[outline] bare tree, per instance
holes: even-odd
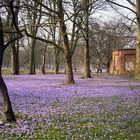
[[[66,80],[68,84],[72,84],[76,83],[74,81],[73,72],[72,65],[72,61],[70,51],[69,41],[67,31],[66,31],[67,29],[66,25],[64,21],[64,12],[63,7],[62,0],[58,0],[57,3],[58,1],[58,15],[60,27],[61,38],[62,42],[63,46],[62,44],[64,55],[65,68],[66,72]]]
[[[118,6],[129,10],[133,13],[136,14],[137,24],[136,22],[137,26],[137,34],[136,49],[136,60],[135,75],[135,79],[140,80],[140,56],[139,58],[140,54],[140,1],[138,0],[136,0],[136,4],[135,1],[131,0],[127,0],[127,2],[128,2],[136,9],[134,10],[131,8],[127,6],[122,5],[124,4],[119,4],[116,2],[109,0],[105,0],[108,2],[114,4]]]
[[[11,102],[9,97],[7,88],[5,83],[2,77],[1,68],[2,70],[2,65],[3,55],[6,48],[6,46],[4,44],[3,28],[1,17],[0,18],[0,91],[2,95],[3,99],[3,103],[4,103],[3,107],[4,117],[4,121],[16,121],[16,120],[12,107]]]
[[[19,75],[19,40],[16,40],[16,41],[10,44],[11,48],[11,65],[12,69],[10,70],[12,70],[12,74],[17,75]],[[10,8],[11,7],[7,7],[6,9],[8,14],[7,15],[7,21],[5,21],[9,24],[7,25],[8,29],[14,30],[14,26],[12,20],[11,21],[12,17],[11,11],[12,12]],[[17,24],[18,27],[18,17],[20,4],[20,0],[16,0],[15,2],[15,6],[13,8],[13,12],[14,12],[16,16],[15,19],[16,17],[15,21]],[[11,33],[7,36],[11,39],[15,38],[15,34],[17,33]],[[9,5],[9,1],[5,1],[6,4]]]
[[[42,6],[37,3],[33,1],[25,1],[25,3],[24,3],[27,8],[27,14],[28,24],[26,25],[26,29],[28,30],[31,35],[36,36],[39,26],[40,28],[40,24],[42,13],[41,8],[42,10]],[[36,73],[35,68],[35,49],[36,39],[34,38],[30,38],[29,43],[30,51],[29,55],[30,53],[29,68],[29,72],[30,74],[34,74]],[[40,2],[42,2],[41,0]]]
[[[94,59],[98,60],[98,63],[96,60],[96,65],[103,66],[105,66],[109,72],[110,65],[112,58],[112,50],[116,48],[133,47],[135,39],[135,35],[134,34],[135,28],[131,27],[132,26],[128,24],[128,25],[123,21],[121,19],[117,22],[115,21],[111,21],[102,23],[102,25],[93,22],[90,28],[90,34],[91,32],[90,41],[90,52],[91,62],[94,63]],[[94,58],[92,61],[92,57],[94,57]],[[93,41],[94,43],[94,44],[92,43]]]
[[[51,40],[47,40],[40,37],[37,37],[32,35],[27,32],[26,32],[28,36],[32,37],[36,39],[40,40],[53,45],[58,48],[63,52],[64,62],[65,62],[66,76],[66,83],[69,84],[73,84],[75,83],[74,80],[72,68],[71,52],[70,49],[68,36],[67,29],[65,22],[64,15],[65,15],[64,12],[63,2],[60,0],[59,0],[56,2],[57,6],[57,10],[55,11],[44,4],[36,0],[33,0],[36,2],[42,6],[42,7],[48,11],[48,12],[49,13],[45,12],[46,16],[53,16],[55,12],[56,18],[59,20],[56,22],[60,23],[57,25],[59,25],[61,37],[62,47],[61,47],[57,44]]]
[[[16,21],[16,16],[18,15],[15,15],[15,13],[13,9],[13,4],[14,6],[13,0],[11,0],[7,6],[9,6],[10,10],[11,10],[12,20],[14,27],[18,34],[17,35],[15,38],[13,38],[10,40],[5,44],[4,45],[5,41],[4,43],[3,24],[1,18],[1,14],[0,17],[0,92],[3,98],[3,119],[6,121],[16,121],[16,120],[12,107],[11,102],[9,97],[7,88],[2,76],[1,70],[2,68],[2,64],[4,52],[5,50],[9,45],[10,44],[14,42],[18,39],[22,37],[22,35],[18,28]]]
[[[84,15],[85,23],[84,27],[85,25],[84,34],[84,38],[85,42],[84,53],[85,57],[84,55],[84,78],[86,78],[86,79],[91,77],[90,68],[90,61],[89,46],[89,13],[90,15],[89,10],[89,0],[84,0],[83,7],[84,5]]]
[[[22,33],[19,29],[17,21],[17,17],[18,15],[16,14],[16,10],[14,10],[15,6],[15,1],[11,0],[12,1],[5,1],[8,2],[9,3],[2,2],[0,3],[0,7],[4,8],[3,9],[8,7],[9,11],[10,9],[11,16],[10,14],[11,19],[11,23],[13,26],[13,30],[4,31],[3,29],[3,25],[4,25],[2,20],[1,17],[1,16],[3,13],[0,14],[0,92],[3,98],[3,117],[4,121],[13,122],[11,121],[16,121],[16,120],[12,107],[11,102],[9,97],[7,88],[2,76],[2,70],[1,72],[2,66],[3,56],[6,49],[6,48],[10,46],[10,44],[11,44],[16,41],[23,37]],[[11,38],[8,40],[5,39],[4,35],[8,33],[15,33],[15,36]]]

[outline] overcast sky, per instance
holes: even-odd
[[[110,7],[110,8],[105,10],[101,10],[94,14],[93,16],[99,20],[104,21],[113,20],[111,19],[116,20],[120,19],[120,17],[121,17],[119,13],[116,12],[118,11],[112,10],[114,9]],[[127,16],[132,19],[134,19],[135,18],[135,14],[131,12],[131,11],[124,8],[121,8],[117,6],[117,10],[122,14]],[[125,0],[118,0],[114,1],[117,2],[122,5],[123,3],[123,5],[133,9],[136,10]],[[113,7],[115,7],[114,4]]]

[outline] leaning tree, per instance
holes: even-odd
[[[3,29],[2,21],[1,19],[1,15],[0,17],[0,92],[3,98],[3,113],[4,113],[3,117],[4,121],[16,121],[16,120],[12,107],[11,102],[9,97],[7,88],[2,76],[2,71],[1,73],[2,69],[2,63],[4,52],[6,48],[6,45],[4,45]]]
[[[12,31],[8,29],[7,29],[6,33],[13,33],[11,34],[15,33],[15,36],[11,38],[10,39],[9,41],[5,42],[3,26],[4,24],[4,20],[2,20],[2,14],[3,14],[1,11],[0,18],[0,92],[3,99],[3,118],[1,118],[5,121],[12,122],[12,121],[16,121],[16,120],[12,107],[10,99],[8,93],[7,87],[3,79],[2,74],[2,64],[4,53],[7,47],[10,46],[11,43],[15,43],[14,42],[22,37],[22,35],[18,27],[18,23],[16,22],[17,16],[17,14],[15,14],[15,8],[17,8],[17,7],[13,5],[15,4],[13,0],[9,1],[5,1],[8,2],[8,3],[3,2],[3,0],[0,4],[0,7],[3,9],[8,7],[8,8],[10,11],[11,15],[9,20],[11,20],[11,22],[10,22],[13,28],[13,30]]]

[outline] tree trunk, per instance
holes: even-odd
[[[137,19],[137,36],[136,51],[136,68],[135,71],[136,69],[135,74],[135,79],[140,80],[140,1],[138,0],[136,0],[136,5]]]
[[[18,46],[14,46],[17,44],[13,43],[11,47],[12,47],[12,52],[11,56],[12,56],[11,60],[12,70],[12,74],[17,75],[19,75],[19,46],[17,45]],[[18,43],[18,42],[17,41],[17,43]]]
[[[19,38],[18,40],[10,44],[11,48],[12,48],[11,57],[11,65],[12,69],[11,70],[12,74],[17,75],[19,75]],[[13,23],[12,17],[12,13],[9,6],[8,8],[7,6],[7,11],[8,15],[7,16],[7,20],[9,28],[9,29],[14,30],[15,30],[15,27]],[[17,26],[18,28],[18,20],[19,22],[18,17],[20,4],[20,0],[16,0],[15,3],[15,7],[17,8],[13,9],[13,13],[14,12],[16,16],[14,16],[15,23]],[[13,34],[9,34],[9,37],[11,40],[15,38],[18,34],[19,33],[11,33]],[[9,4],[8,0],[7,2],[6,2],[8,6]]]
[[[63,11],[62,0],[58,0],[58,10],[59,8],[58,14],[59,12],[60,27],[61,38],[63,47],[63,53],[65,65],[66,75],[66,83],[69,84],[73,84],[75,83],[74,80],[72,66],[71,54],[69,44],[68,36],[66,30],[66,26],[64,20],[64,15]]]
[[[66,78],[66,84],[74,84],[75,83],[73,75],[73,70],[72,65],[71,54],[70,53],[68,39],[66,34],[64,35],[63,31],[62,33],[62,38],[63,42],[62,40],[64,49],[64,55],[63,53],[64,57],[65,66]]]
[[[59,72],[59,64],[60,58],[59,60],[60,50],[58,50],[55,46],[54,55],[54,74],[58,74]]]
[[[35,65],[35,46],[36,40],[32,38],[31,41],[30,55],[30,61],[29,66],[30,70],[29,74],[36,74]]]
[[[19,39],[13,43],[15,45],[12,46],[13,54],[13,74],[15,75],[19,75]],[[18,27],[18,20],[19,22],[18,16],[19,12],[20,0],[16,0],[16,6],[19,8],[16,8],[14,12],[16,12],[14,13],[18,15],[15,17],[16,24]]]
[[[28,15],[29,23],[29,30],[31,34],[35,37],[36,37],[39,26],[38,26],[40,23],[40,19],[41,21],[42,14],[41,9],[42,11],[42,6],[36,2],[34,1],[32,2],[30,3],[32,3],[34,8],[32,10],[34,11],[30,11],[30,9],[27,14]],[[29,70],[30,68],[29,73],[30,74],[36,74],[36,70],[35,63],[36,65],[35,58],[35,48],[36,40],[35,38],[31,38],[31,42],[29,43],[31,43],[30,47],[31,45],[30,55]],[[38,14],[38,8],[40,12]],[[35,13],[37,14],[32,14],[32,12]],[[27,1],[27,3],[29,2],[31,1]],[[33,16],[32,17],[32,18],[29,17]]]
[[[66,84],[74,84],[75,83],[74,80],[72,66],[72,62],[71,57],[67,56],[66,57],[64,53],[64,56],[65,67],[66,77]]]
[[[109,73],[110,67],[110,61],[108,61],[107,64],[107,73]]]
[[[4,112],[3,120],[6,121],[10,122],[15,121],[16,121],[16,120],[12,107],[11,102],[9,97],[7,88],[1,74],[0,75],[0,91],[3,98],[3,114]]]
[[[45,47],[43,54],[42,69],[42,73],[45,74],[46,74],[45,68],[46,64],[46,53],[47,47]]]
[[[88,28],[89,24],[89,11],[88,13],[89,5],[89,0],[85,0],[84,9],[85,23],[85,32],[84,30],[85,34],[85,40],[84,55],[84,77],[85,79],[90,78],[91,78],[90,64],[90,60],[89,47],[89,26]]]
[[[3,35],[3,31],[1,17],[0,18],[0,92],[3,98],[3,104],[4,102],[3,106],[4,116],[4,120],[7,121],[11,122],[12,121],[16,121],[16,120],[12,107],[11,102],[9,97],[7,88],[4,81],[2,77],[1,68],[2,70],[2,63],[4,52],[4,51],[6,48],[4,45]]]
[[[84,79],[91,78],[90,64],[90,60],[89,51],[89,47],[88,43],[89,45],[88,40],[84,41],[86,42],[84,49],[84,78],[86,78]]]

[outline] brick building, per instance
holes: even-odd
[[[121,75],[127,74],[130,73],[134,73],[135,69],[136,59],[136,49],[128,48],[124,49],[114,49],[112,52],[112,61],[110,69],[110,74]]]

